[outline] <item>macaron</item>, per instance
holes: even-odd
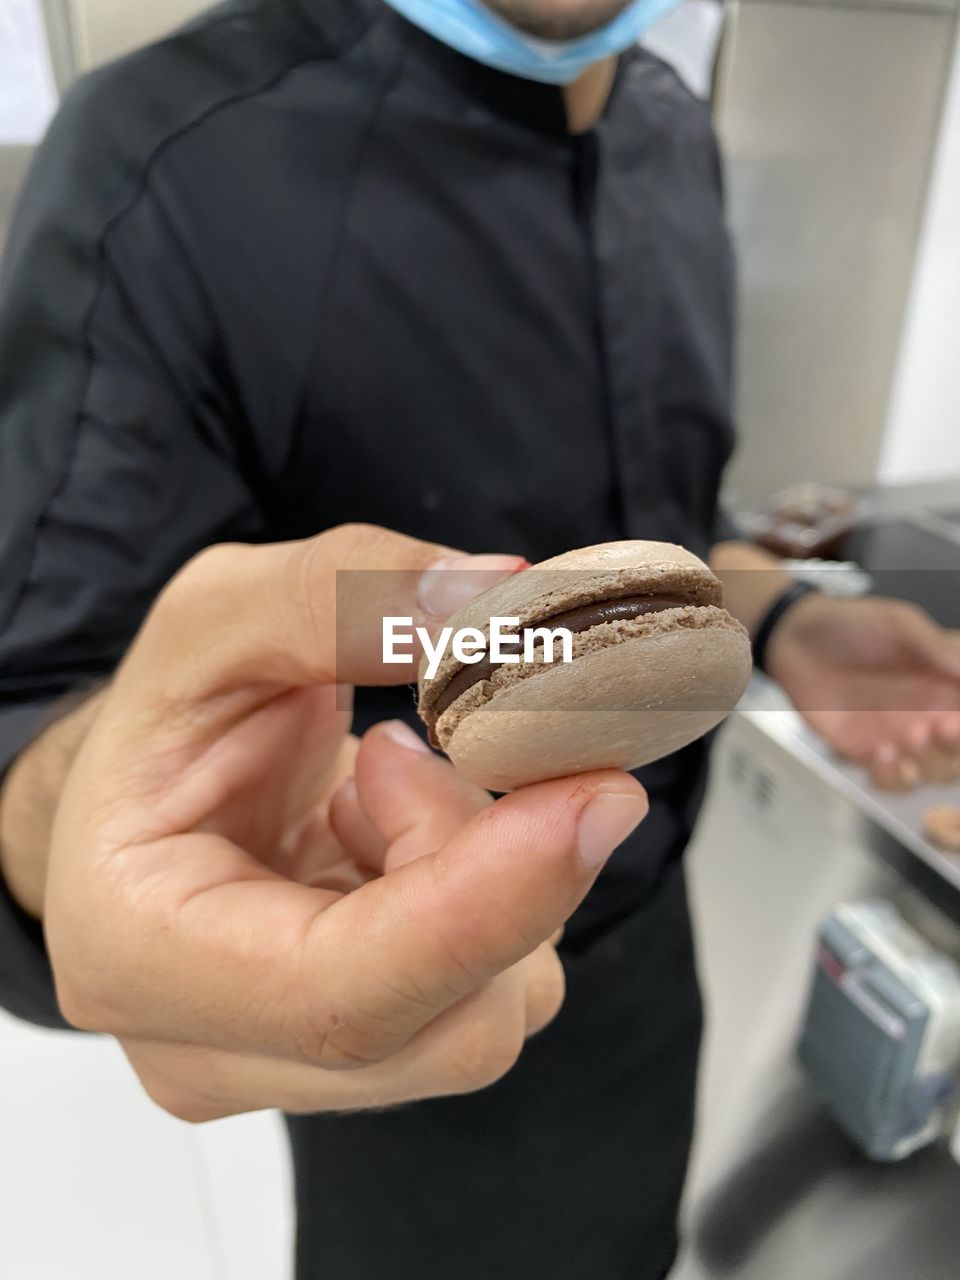
[[[951,852],[960,853],[960,806],[945,805],[927,809],[923,814],[923,825],[925,834],[930,841]]]
[[[723,586],[703,561],[677,545],[645,541],[624,541],[575,550],[533,566],[481,594],[446,621],[453,634],[474,628],[488,643],[469,663],[448,646],[430,676],[426,657],[419,666],[419,710],[434,745],[445,751],[459,772],[485,788],[503,793],[539,781],[604,768],[635,769],[674,752],[706,734],[729,714],[746,688],[752,667],[748,632],[723,606]],[[513,662],[492,662],[489,651],[492,619],[517,619],[507,630],[518,638]],[[534,643],[533,628],[568,631],[568,648],[559,643]]]

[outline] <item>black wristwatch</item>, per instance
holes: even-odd
[[[806,582],[796,580],[778,596],[761,621],[752,640],[752,646],[754,665],[758,669],[766,673],[766,654],[770,640],[778,624],[792,607],[802,599],[812,593],[819,593],[818,588]]]

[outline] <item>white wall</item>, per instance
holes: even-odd
[[[685,0],[680,6],[666,15],[647,33],[642,42],[672,65],[695,93],[704,98],[709,97],[712,85],[714,66],[724,21],[724,10],[721,0]]]
[[[212,4],[214,0],[153,0],[150,4],[143,0],[69,0],[70,22],[75,42],[78,70],[84,70],[160,37]]]
[[[892,483],[960,474],[960,42],[958,38],[927,216],[920,248],[879,470],[879,479]]]
[[[43,17],[38,0],[0,0],[0,146],[34,144],[42,134],[55,108],[56,94],[44,33]]]

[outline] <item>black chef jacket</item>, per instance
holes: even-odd
[[[254,0],[224,4],[173,37],[87,77],[71,91],[34,163],[7,245],[0,316],[0,764],[14,758],[64,693],[110,675],[163,583],[197,550],[216,541],[297,539],[345,521],[369,521],[471,551],[515,551],[534,561],[582,545],[626,537],[675,541],[705,555],[714,539],[718,482],[730,449],[731,259],[723,217],[717,152],[707,110],[656,57],[639,50],[623,58],[605,118],[583,136],[568,135],[560,90],[495,72],[440,45],[375,0]],[[706,752],[702,743],[642,773],[654,801],[651,816],[611,865],[569,931],[573,949],[645,904],[687,841],[701,793]],[[57,1021],[38,931],[6,901],[0,929],[0,994],[8,1006],[38,1021]],[[360,722],[413,710],[409,690],[362,697]]]
[[[61,694],[111,673],[160,587],[193,552],[215,541],[298,539],[344,521],[369,521],[466,550],[520,552],[534,561],[583,544],[619,538],[663,538],[706,554],[716,531],[718,481],[730,448],[731,266],[709,113],[652,54],[626,55],[603,122],[578,138],[567,133],[561,92],[471,63],[371,0],[267,0],[223,5],[175,37],[84,79],[70,94],[28,177],[5,260],[0,336],[0,746],[9,761]],[[690,835],[705,759],[700,745],[646,772],[655,812],[605,875],[572,930],[585,934],[639,906]],[[362,720],[411,710],[410,693],[381,691],[360,702]]]
[[[25,745],[64,694],[110,675],[160,587],[193,552],[214,541],[299,538],[344,521],[371,521],[468,550],[522,552],[534,561],[569,548],[624,536],[672,540],[705,554],[715,535],[715,495],[730,443],[731,262],[721,209],[717,154],[706,109],[649,53],[625,56],[604,120],[581,138],[567,135],[561,91],[488,70],[435,43],[374,0],[251,0],[223,5],[180,34],[86,79],[72,91],[36,160],[14,225],[2,281],[0,324],[0,768]],[[676,1251],[675,1219],[691,1135],[700,1011],[680,859],[701,794],[706,750],[701,743],[644,772],[652,813],[604,874],[565,939],[566,1007],[500,1083],[478,1095],[434,1100],[382,1114],[289,1119],[297,1179],[299,1280],[661,1280]],[[0,892],[0,1003],[37,1022],[59,1023],[40,931]],[[408,690],[361,697],[359,722],[413,710]]]

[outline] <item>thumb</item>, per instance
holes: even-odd
[[[122,888],[108,876],[62,880],[46,906],[49,938],[60,998],[68,1019],[80,1027],[130,1038],[183,1041],[289,1058],[328,1068],[345,1068],[386,1059],[444,1011],[538,949],[570,916],[587,893],[605,860],[647,813],[646,795],[630,775],[607,771],[527,787],[485,808],[441,846],[344,896],[284,881],[219,836],[199,832],[138,846],[122,866]],[[74,842],[78,838],[69,808],[58,820]],[[111,924],[92,933],[84,926],[91,917]]]
[[[902,611],[900,624],[902,640],[916,658],[934,672],[951,679],[960,681],[960,634],[942,628],[924,611],[918,608],[908,607]]]
[[[318,918],[312,931],[317,961],[307,969],[321,974],[335,956],[336,998],[326,1009],[325,1066],[355,1065],[388,1057],[440,1013],[531,954],[554,935],[579,906],[606,860],[647,814],[645,792],[629,774],[607,771],[525,787],[482,810],[438,851],[408,863],[340,900]]]

